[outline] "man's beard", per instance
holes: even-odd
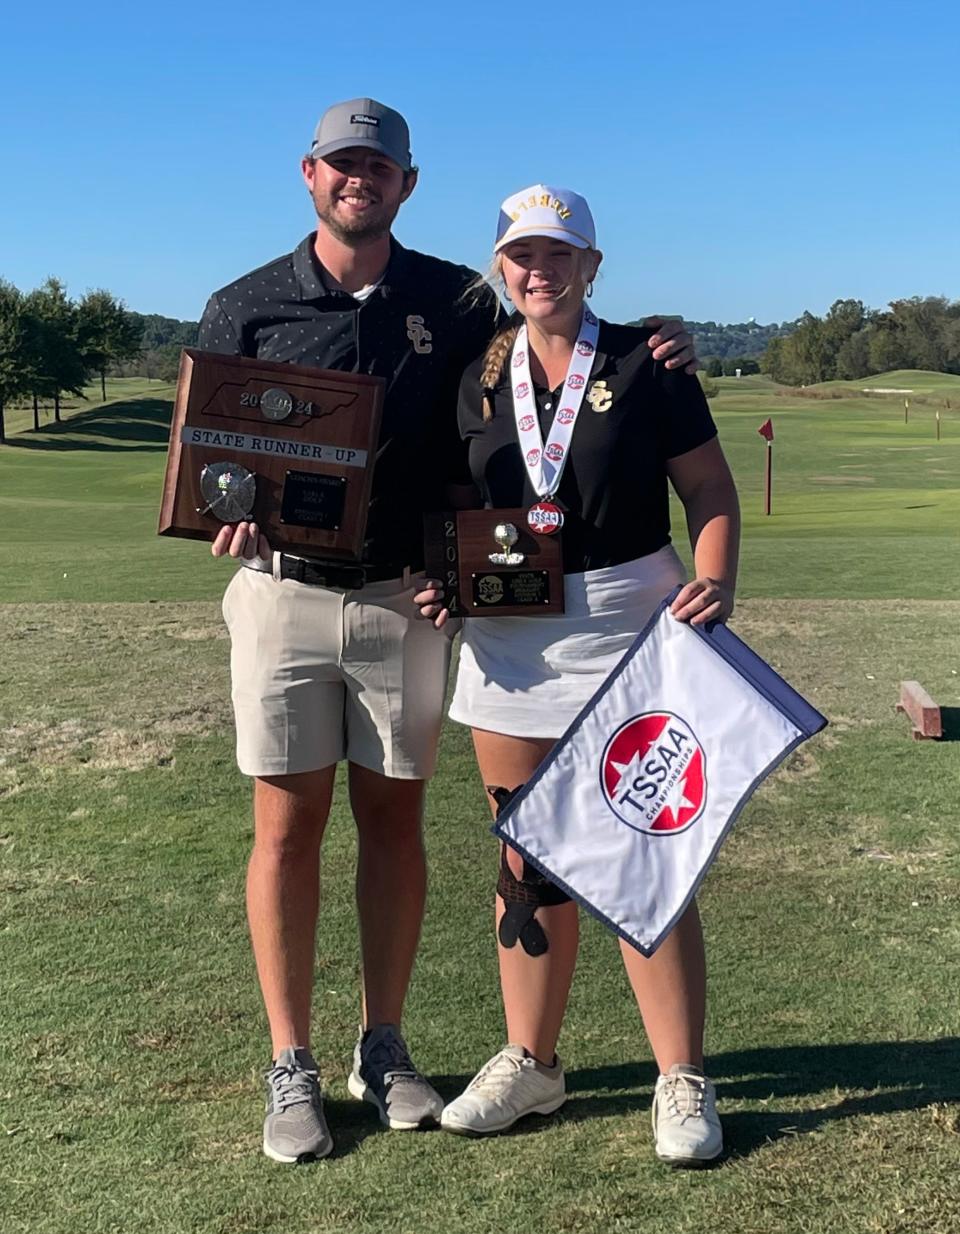
[[[389,233],[393,221],[399,209],[399,204],[392,210],[380,203],[362,216],[337,216],[335,203],[328,200],[321,202],[313,198],[317,216],[329,232],[339,241],[349,246],[378,239]]]

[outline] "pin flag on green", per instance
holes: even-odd
[[[758,432],[765,440],[767,444],[766,459],[765,492],[765,514],[769,516],[771,512],[772,480],[772,446],[774,438],[772,419],[768,418],[759,428]]]

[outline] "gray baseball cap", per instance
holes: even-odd
[[[340,150],[358,146],[378,151],[393,160],[406,172],[412,168],[409,132],[406,121],[398,112],[370,98],[359,98],[332,105],[326,110],[317,125],[308,158],[323,158]]]

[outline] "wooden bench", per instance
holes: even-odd
[[[902,681],[901,685],[900,700],[896,707],[897,711],[908,715],[913,725],[913,738],[917,740],[941,738],[943,732],[941,710],[924,688],[917,681]]]

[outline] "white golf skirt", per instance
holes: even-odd
[[[652,554],[621,565],[564,576],[565,613],[538,617],[474,617],[463,622],[457,682],[449,714],[453,720],[477,728],[508,735],[559,738],[618,663],[662,600],[677,584],[685,581],[685,570],[671,544]]]

